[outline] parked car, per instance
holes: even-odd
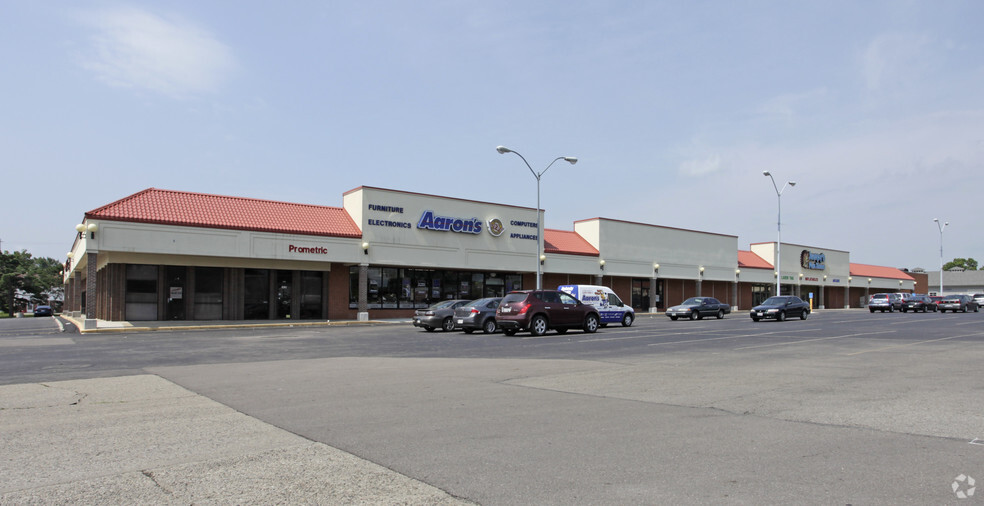
[[[938,305],[941,302],[944,296],[932,295],[930,296],[929,296],[932,301]]]
[[[412,320],[415,327],[422,327],[427,331],[432,331],[439,327],[446,332],[454,329],[454,310],[463,305],[469,302],[469,300],[447,300],[436,303],[425,309],[420,309],[416,310]]]
[[[541,336],[551,329],[555,329],[560,335],[572,328],[580,328],[589,333],[596,332],[600,324],[600,315],[594,306],[583,303],[568,293],[556,290],[521,290],[509,292],[501,301],[496,312],[496,321],[506,335],[511,336],[522,330],[529,330],[533,336]]]
[[[979,312],[979,305],[971,296],[961,294],[959,295],[948,295],[943,297],[939,304],[939,309],[941,313],[949,310],[953,312],[965,312],[970,311]]]
[[[976,293],[972,295],[972,297],[976,303],[980,306],[984,305],[984,293]]]
[[[681,304],[673,306],[667,309],[666,314],[671,320],[676,320],[681,317],[693,320],[702,318],[705,316],[715,316],[719,319],[724,318],[724,315],[730,313],[730,305],[722,303],[717,299],[712,297],[691,297],[682,302]]]
[[[53,316],[53,311],[50,305],[40,305],[35,307],[33,314],[34,317],[45,316]]]
[[[496,310],[502,298],[483,298],[468,303],[459,307],[454,310],[454,329],[463,329],[465,333],[471,333],[480,328],[484,333],[489,334],[494,333],[498,327],[495,317]]]
[[[750,316],[753,321],[757,322],[762,319],[774,319],[778,321],[784,321],[788,318],[798,316],[803,320],[806,320],[810,312],[810,304],[795,296],[774,296],[767,299],[761,304],[752,308],[750,312]]]
[[[876,310],[892,312],[893,312],[897,309],[901,311],[903,304],[900,294],[894,293],[877,293],[870,296],[868,303],[868,309],[873,314]]]
[[[935,313],[938,309],[937,303],[935,302],[928,296],[920,294],[912,294],[902,307],[902,311],[906,312],[910,310],[914,312],[920,311],[925,312],[931,310]]]

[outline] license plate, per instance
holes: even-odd
[[[457,322],[459,324],[463,324],[463,319],[458,319]]]
[[[760,317],[764,316],[764,313],[759,313],[756,315]]]
[[[507,313],[511,312],[511,308],[507,307],[505,307],[501,309],[502,314],[503,313]]]

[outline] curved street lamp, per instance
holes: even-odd
[[[939,295],[942,297],[943,293],[943,232],[945,228],[949,223],[945,222],[941,224],[939,218],[934,218],[933,220],[938,226],[940,237],[940,286]]]
[[[778,202],[778,211],[777,226],[778,234],[776,252],[776,296],[780,296],[781,264],[781,196],[787,187],[792,187],[796,185],[796,181],[787,181],[780,190],[770,172],[771,171],[763,171],[763,175],[769,177],[776,191]]]
[[[542,272],[540,258],[543,252],[543,238],[540,213],[540,181],[543,174],[556,162],[560,160],[564,160],[572,165],[576,164],[578,160],[576,157],[557,157],[539,173],[534,171],[526,159],[519,153],[504,146],[499,145],[496,149],[499,154],[513,153],[520,157],[527,166],[535,178],[537,183],[537,199],[536,212],[537,216],[536,220],[537,226],[537,251],[535,256],[536,262],[536,290],[541,289],[542,277]]]

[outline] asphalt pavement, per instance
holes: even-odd
[[[270,502],[421,504],[705,504],[709,503],[884,504],[974,504],[983,498],[970,483],[984,476],[984,424],[979,405],[984,355],[984,314],[873,315],[859,311],[823,311],[805,321],[754,323],[741,313],[719,320],[671,322],[666,317],[640,318],[632,328],[611,326],[595,334],[573,332],[539,337],[423,332],[405,325],[286,329],[127,333],[115,336],[0,328],[0,428],[5,456],[0,459],[0,503],[138,502],[164,504]]]

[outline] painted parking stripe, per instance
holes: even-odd
[[[978,333],[954,336],[936,339],[903,344],[884,347],[875,349],[856,352],[847,354],[847,356],[852,356],[867,353],[885,351],[900,348],[908,347],[917,345],[962,338],[969,337],[975,337],[984,336],[984,333]]]
[[[808,339],[761,345],[749,346],[734,349],[738,350],[761,348],[799,344],[812,342],[829,340],[853,337],[873,335],[875,334],[894,333],[897,331],[892,330],[888,331],[869,332],[827,337],[822,338]]]

